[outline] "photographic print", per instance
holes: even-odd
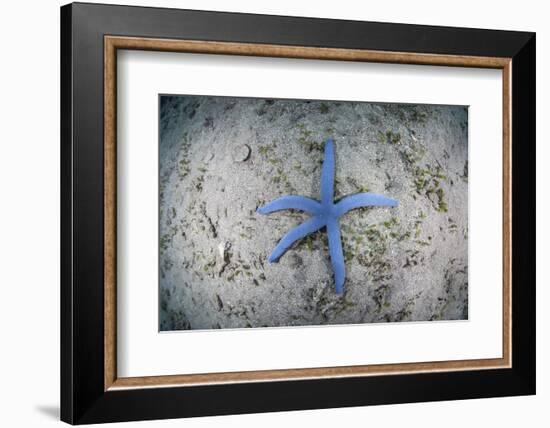
[[[161,331],[307,326],[390,322],[468,320],[468,106],[250,98],[169,94],[159,96],[159,327]]]

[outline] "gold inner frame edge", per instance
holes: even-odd
[[[106,35],[104,39],[104,390],[233,383],[272,381],[285,381],[321,378],[357,377],[365,376],[507,368],[511,367],[511,329],[512,325],[511,312],[511,192],[512,176],[511,153],[511,81],[512,75],[511,58],[431,54],[298,46],[166,39],[112,36]],[[503,320],[502,324],[503,346],[501,358],[390,364],[271,370],[121,378],[117,377],[116,354],[117,331],[116,316],[116,187],[116,127],[117,49],[212,54],[367,62],[485,68],[501,69],[503,86],[503,224]]]

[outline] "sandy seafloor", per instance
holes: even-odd
[[[159,256],[160,330],[260,327],[415,321],[459,320],[468,318],[468,118],[467,107],[391,104],[273,100],[192,96],[162,96],[160,106],[160,217]],[[340,296],[335,293],[325,229],[295,244],[276,264],[268,264],[267,257],[282,236],[309,216],[292,210],[263,216],[256,213],[257,207],[280,196],[294,193],[318,199],[324,140],[334,138],[336,158],[335,198],[367,190],[399,200],[399,207],[356,209],[340,219],[346,266],[345,293]]]

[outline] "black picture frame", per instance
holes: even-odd
[[[305,18],[75,3],[61,7],[61,420],[77,424],[338,407],[535,394],[535,127],[535,33]],[[504,57],[512,59],[512,256],[512,367],[506,369],[441,372],[376,376],[136,389],[104,391],[104,184],[103,117],[104,39],[105,35],[359,49],[435,54]]]

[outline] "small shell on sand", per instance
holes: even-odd
[[[250,147],[246,144],[242,144],[242,145],[237,146],[233,152],[232,153],[232,157],[235,162],[243,162],[247,160],[249,158],[251,151]]]

